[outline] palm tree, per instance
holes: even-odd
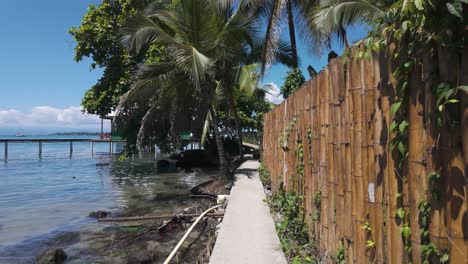
[[[242,94],[248,97],[254,97],[261,88],[258,87],[259,77],[257,71],[262,62],[262,51],[265,41],[263,40],[256,40],[248,46],[244,53],[240,54],[236,61],[231,61],[233,71],[229,71],[230,75],[230,85],[222,86],[224,97],[226,97],[228,104],[228,110],[233,113],[237,132],[240,158],[243,159],[243,146],[242,129],[240,123],[240,119],[237,110],[237,102]],[[273,54],[273,64],[280,63],[287,66],[292,67],[294,63],[291,46],[286,42],[280,40],[277,50]],[[238,66],[234,64],[238,62]]]
[[[254,10],[259,14],[266,18],[267,22],[265,33],[265,40],[262,51],[262,74],[275,61],[275,57],[274,53],[278,50],[282,27],[287,22],[289,33],[289,40],[291,48],[293,61],[292,68],[297,68],[300,62],[297,51],[296,29],[299,31],[299,35],[308,45],[313,50],[317,45],[315,42],[314,34],[307,25],[307,17],[309,12],[317,1],[313,0],[252,0],[248,7]]]
[[[220,162],[220,169],[223,176],[230,176],[228,164],[225,155],[220,132],[218,128],[218,118],[216,108],[216,89],[220,87],[232,87],[232,65],[240,65],[239,60],[247,58],[239,54],[248,54],[252,49],[256,32],[255,22],[257,17],[253,15],[247,16],[242,12],[238,12],[248,0],[236,4],[232,1],[200,0],[182,0],[174,9],[149,9],[132,17],[122,30],[124,34],[122,41],[127,48],[136,53],[142,52],[153,43],[166,46],[168,59],[166,61],[142,64],[137,70],[133,87],[122,99],[118,109],[125,112],[129,108],[133,107],[132,98],[140,97],[140,100],[147,100],[150,106],[142,121],[138,137],[143,139],[146,124],[161,112],[160,103],[167,102],[177,105],[180,99],[172,97],[183,93],[181,89],[189,90],[193,100],[207,107],[214,124],[214,131]],[[141,94],[151,94],[145,98],[141,98]],[[171,105],[170,109],[178,108]]]
[[[330,45],[331,36],[336,36],[338,40],[348,47],[349,43],[346,31],[349,25],[359,24],[369,25],[384,15],[388,9],[395,1],[383,0],[321,0],[310,12],[309,10],[308,21],[309,27],[314,31],[324,44]]]

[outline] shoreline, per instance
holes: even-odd
[[[149,220],[118,222],[101,222],[90,220],[94,222],[66,231],[56,231],[13,245],[2,247],[0,253],[0,263],[34,263],[38,255],[49,249],[60,248],[67,254],[67,263],[97,262],[102,263],[162,263],[185,232],[191,220],[185,220],[169,225],[162,231],[157,231],[167,220]],[[193,259],[198,258],[204,253],[205,249],[213,238],[219,218],[205,218],[194,230],[178,253],[179,263],[193,263]],[[169,198],[173,207],[168,208],[166,212],[159,214],[164,215],[175,213],[198,213],[205,208],[212,206],[216,201],[212,199],[195,198],[187,196]],[[140,211],[134,207],[112,214],[112,217],[136,215]],[[161,200],[160,203],[169,202]],[[143,211],[140,215],[145,215]]]
[[[117,223],[100,223],[96,220],[88,217],[82,217],[78,226],[61,226],[54,230],[14,244],[0,246],[0,263],[35,263],[37,256],[46,250],[52,248],[62,248],[68,256],[66,263],[81,263],[85,262],[110,263],[160,263],[169,253],[185,232],[184,225],[189,225],[188,221],[183,221],[172,225],[163,232],[155,232],[163,224],[164,220],[154,220]],[[120,176],[112,176],[118,185],[123,183],[122,199],[126,201],[108,216],[117,217],[155,215],[170,215],[174,213],[197,213],[211,206],[216,200],[190,196],[193,185],[216,177],[217,169],[202,168],[195,169],[196,173],[185,173],[177,168],[178,177],[171,169],[168,174],[151,173],[149,182],[145,180],[134,185],[127,174]],[[196,228],[178,255],[179,263],[190,263],[202,253],[206,251],[207,246],[213,238],[218,219],[214,218],[208,218]],[[145,192],[147,183],[156,184],[149,194]],[[138,178],[138,174],[130,176]],[[110,209],[101,208],[106,211]]]

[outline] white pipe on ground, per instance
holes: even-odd
[[[174,256],[180,247],[183,243],[194,228],[203,217],[209,212],[220,207],[223,204],[219,204],[217,205],[212,207],[203,212],[190,227],[179,242],[165,261],[164,264],[168,264]]]

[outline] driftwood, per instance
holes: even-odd
[[[142,216],[130,217],[126,217],[108,218],[98,219],[98,222],[115,222],[136,221],[148,220],[163,219],[184,218],[190,218],[197,217],[201,214],[180,214],[178,215],[174,215],[154,216]],[[225,213],[211,213],[206,215],[206,216],[211,217],[223,217]]]

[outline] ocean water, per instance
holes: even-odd
[[[39,238],[44,238],[58,232],[72,229],[96,221],[88,217],[89,212],[99,210],[115,211],[132,206],[131,198],[136,194],[146,196],[150,198],[179,192],[182,194],[187,193],[190,188],[213,177],[208,173],[185,173],[174,168],[170,171],[158,171],[154,157],[134,158],[123,161],[119,160],[117,154],[109,155],[109,145],[104,143],[94,144],[94,152],[92,156],[90,143],[74,143],[73,157],[69,157],[69,143],[43,143],[43,150],[42,159],[38,158],[38,143],[8,143],[8,158],[4,159],[4,145],[0,142],[0,249]],[[54,137],[55,138],[90,138],[91,137]],[[116,145],[114,150],[117,152],[123,147]],[[44,136],[39,138],[52,138]]]

